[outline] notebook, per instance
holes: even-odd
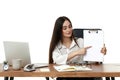
[[[8,41],[4,41],[3,44],[4,45],[5,57],[6,61],[8,61],[8,64],[11,65],[12,65],[12,60],[15,59],[22,59],[22,67],[23,67],[28,64],[31,64],[30,54],[29,50],[29,46],[27,42],[20,42]]]

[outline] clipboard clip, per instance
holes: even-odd
[[[98,30],[92,29],[93,30],[89,30],[88,33],[92,33],[93,32],[98,33]]]

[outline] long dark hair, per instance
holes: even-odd
[[[64,21],[67,20],[70,22],[72,28],[72,24],[70,20],[70,19],[64,16],[62,16],[58,18],[55,23],[52,36],[49,49],[49,63],[53,63],[52,54],[53,51],[60,40],[62,40],[62,29]],[[72,33],[71,40],[73,38],[73,34]]]

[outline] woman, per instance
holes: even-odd
[[[56,20],[54,27],[53,33],[50,45],[49,54],[49,63],[62,64],[80,63],[84,62],[83,61],[83,57],[86,53],[87,49],[91,48],[91,46],[83,47],[83,39],[81,38],[75,39],[73,35],[72,23],[71,23],[70,19],[64,16],[60,17]],[[90,80],[93,80],[93,78],[74,78],[76,80],[83,80],[81,79],[88,80],[86,79]],[[69,79],[73,80],[73,78],[62,78],[58,78],[58,80],[71,80]],[[102,53],[105,54],[106,54],[106,49],[104,46],[101,50]]]

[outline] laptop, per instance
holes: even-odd
[[[30,52],[29,51],[29,46],[27,42],[19,42],[9,41],[5,41],[3,42],[4,48],[6,61],[8,61],[8,64],[11,65],[12,65],[12,60],[15,59],[22,59],[22,67],[23,67],[28,64],[31,64]]]

